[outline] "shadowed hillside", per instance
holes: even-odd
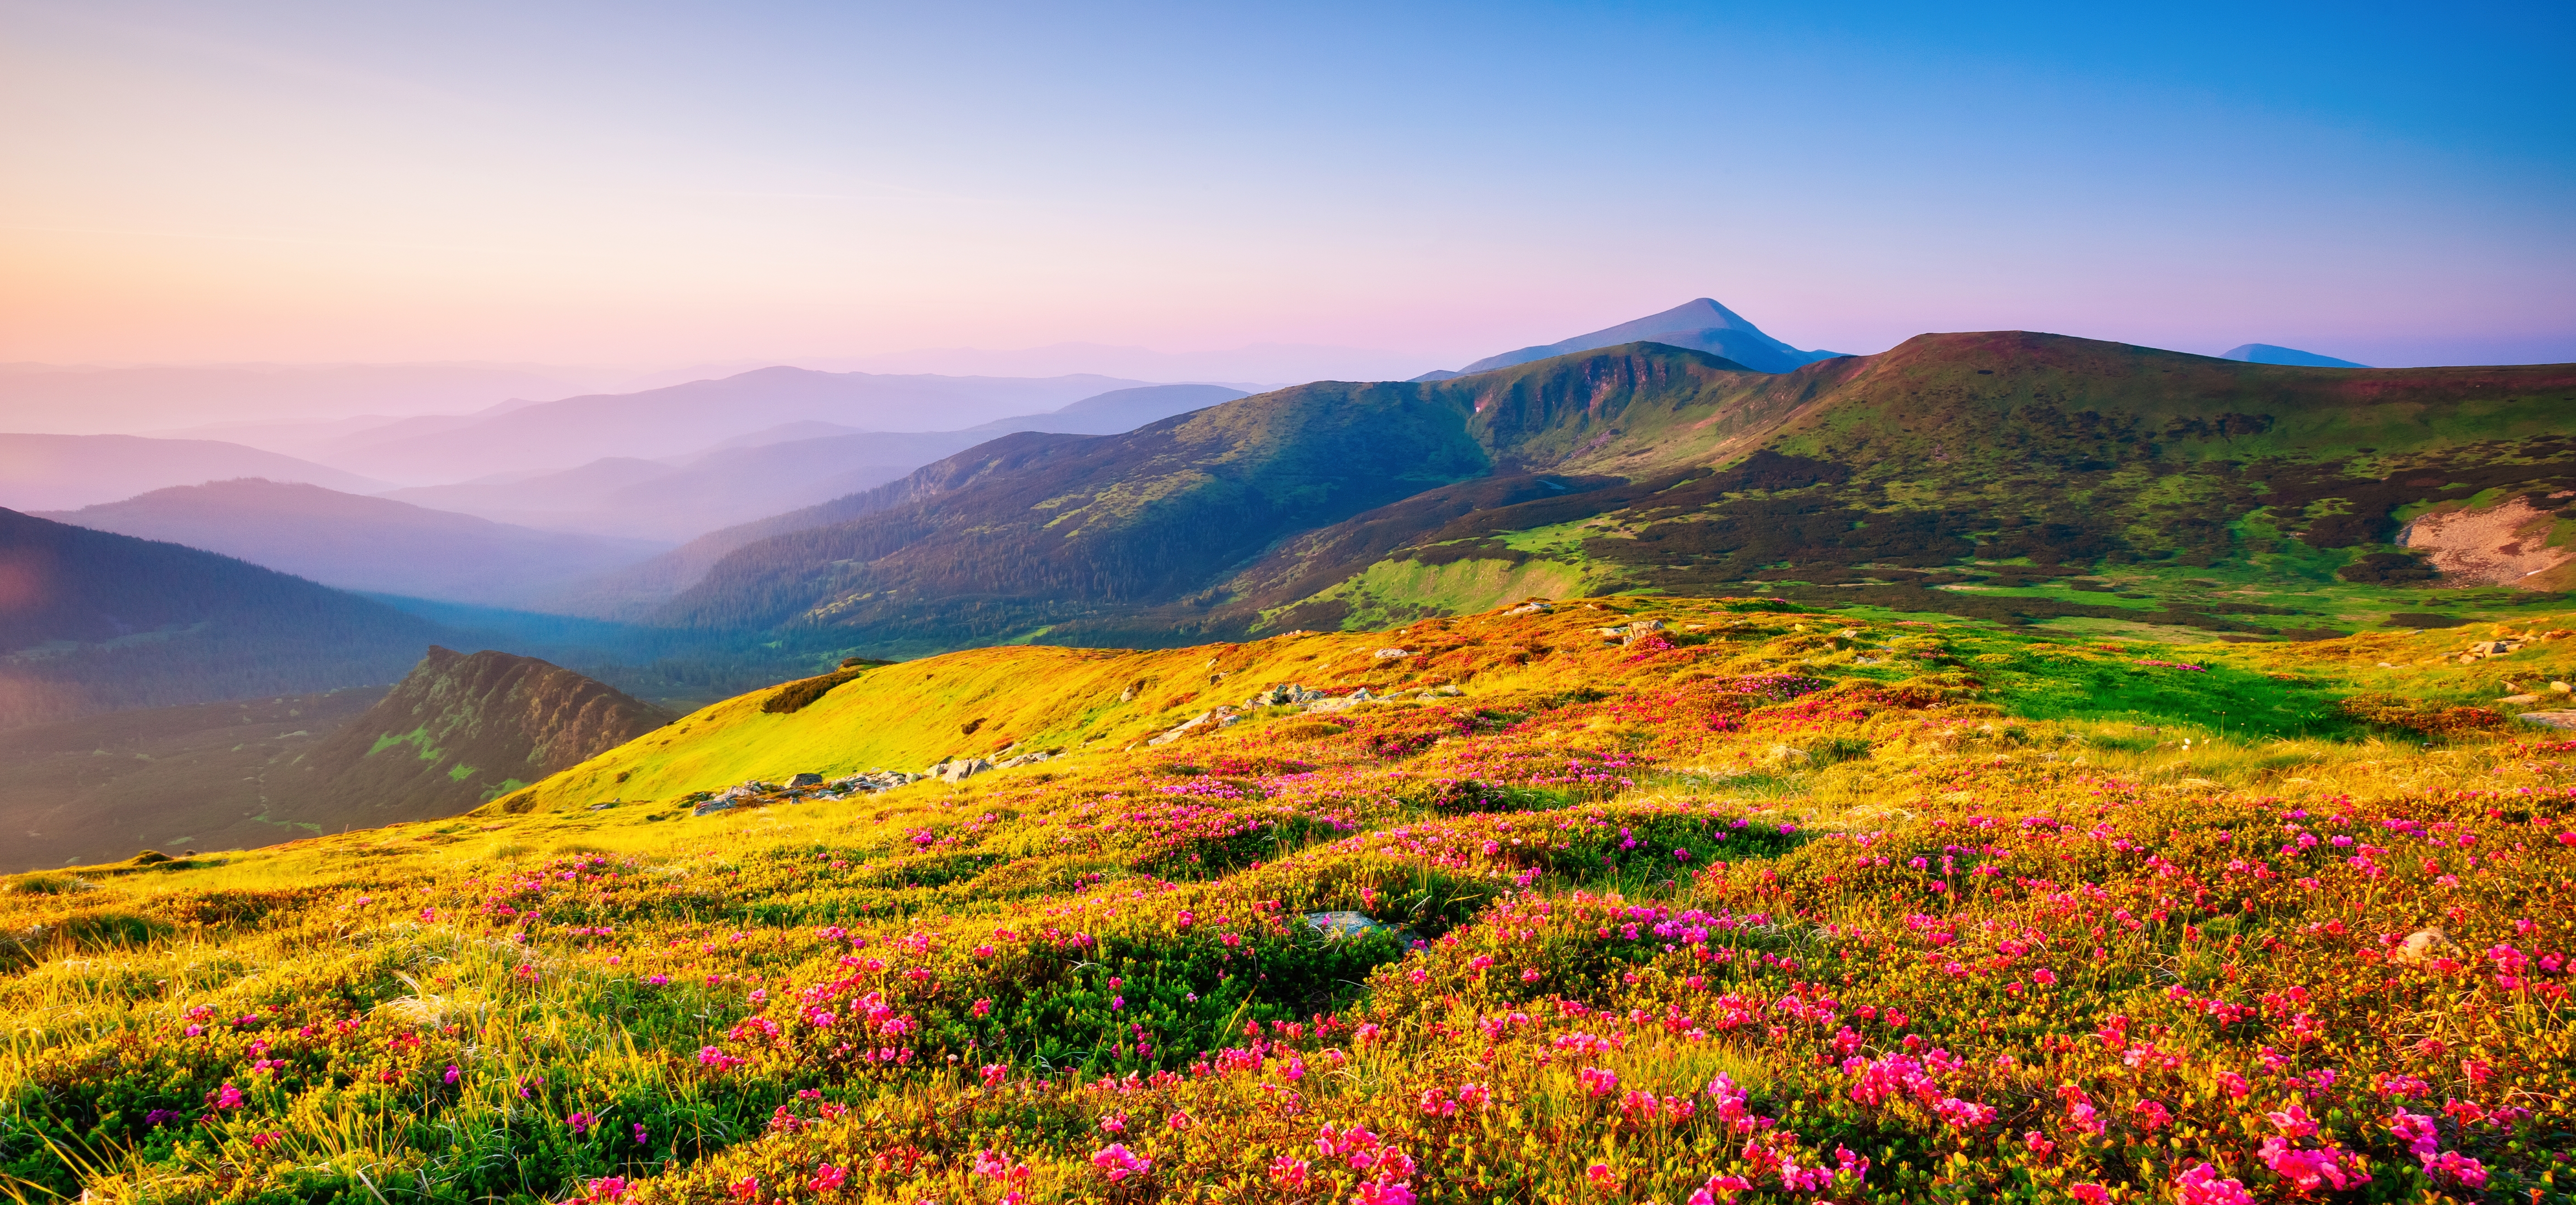
[[[206,549],[346,589],[495,605],[519,604],[564,581],[631,565],[669,547],[662,544],[531,529],[382,498],[356,496],[311,485],[244,479],[162,489],[122,501],[44,516],[90,528]]]
[[[442,630],[390,607],[214,553],[82,528],[0,509],[0,728],[58,720],[110,710],[294,694],[396,680]]]

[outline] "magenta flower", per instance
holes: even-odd
[[[1139,1156],[1120,1144],[1111,1144],[1095,1152],[1090,1161],[1112,1182],[1119,1182],[1131,1176],[1141,1176],[1149,1173],[1152,1165],[1150,1159]]]
[[[817,1193],[838,1191],[846,1183],[847,1173],[845,1168],[828,1163],[822,1163],[817,1166],[815,1174],[806,1184],[807,1188]]]
[[[2180,1174],[2174,1183],[2180,1205],[2255,1205],[2255,1199],[2237,1179],[2220,1177],[2212,1165],[2202,1162]]]

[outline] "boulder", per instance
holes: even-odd
[[[1410,650],[1398,647],[1390,647],[1376,650],[1373,655],[1375,659],[1393,659],[1405,657],[1411,655]]]
[[[2443,929],[2437,926],[2423,929],[2411,933],[2389,954],[2389,961],[2403,965],[2414,965],[2430,961],[2436,958],[2457,956],[2461,949],[2448,938]]]
[[[970,758],[945,762],[931,768],[928,776],[949,783],[958,783],[974,775],[994,769],[994,763],[982,758]]]
[[[2545,711],[2525,712],[2516,717],[2523,722],[2560,729],[2576,730],[2576,710]]]

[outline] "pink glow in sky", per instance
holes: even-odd
[[[1713,295],[1795,346],[1871,353],[1924,330],[2034,328],[2206,352],[2260,340],[2381,364],[2576,359],[2576,230],[2568,100],[2536,62],[2567,42],[2563,10],[2489,10],[2453,55],[2383,23],[2158,12],[2163,31],[2011,16],[1919,22],[1900,9],[1827,21],[1702,6],[1280,9],[712,7],[198,5],[10,1],[0,22],[0,360],[75,362],[488,360],[647,367],[1089,342],[1189,352],[1275,342],[1352,348],[1351,362],[1446,367]]]

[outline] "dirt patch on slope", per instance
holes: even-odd
[[[2424,550],[2447,584],[2512,586],[2520,588],[2541,588],[2534,577],[2576,558],[2576,550],[2545,546],[2555,516],[2534,508],[2526,499],[2516,498],[2486,509],[2428,513],[2412,521],[2399,536],[2402,546]]]

